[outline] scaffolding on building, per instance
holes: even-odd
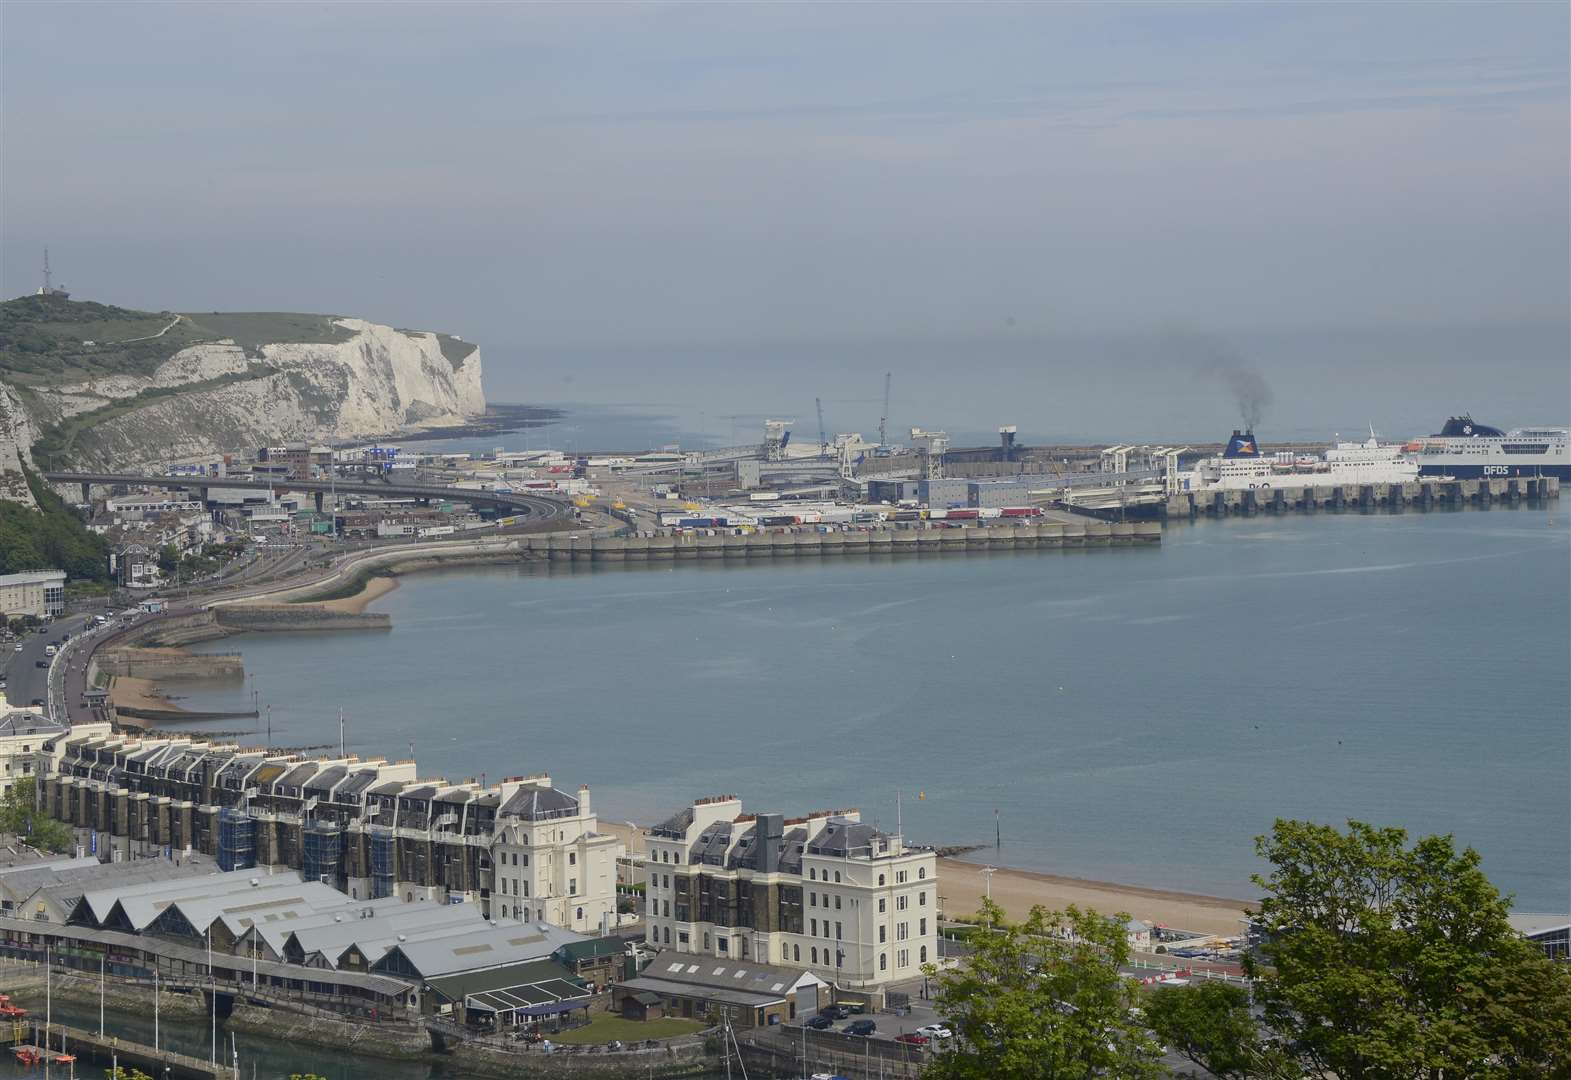
[[[318,881],[329,884],[336,884],[340,875],[343,846],[342,830],[337,823],[325,821],[307,821],[303,829],[302,876],[306,881]]]
[[[255,864],[255,821],[247,813],[231,808],[224,808],[219,813],[219,838],[217,860],[220,869],[226,872],[253,868]]]

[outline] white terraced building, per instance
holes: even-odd
[[[907,847],[902,838],[862,823],[856,810],[820,811],[789,820],[778,814],[745,814],[735,795],[699,800],[651,830],[645,859],[647,942],[673,951],[804,968],[843,989],[876,990],[890,983],[920,977],[922,964],[937,960],[938,897],[935,852]]]

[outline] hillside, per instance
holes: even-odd
[[[376,438],[422,427],[463,423],[485,412],[479,348],[452,335],[384,326],[342,316],[270,312],[147,312],[51,295],[23,297],[0,303],[0,498],[32,502],[18,470],[35,459],[49,467],[143,467],[177,458],[248,449],[271,441]]]

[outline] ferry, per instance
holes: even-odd
[[[1524,428],[1505,432],[1489,425],[1477,423],[1467,414],[1448,418],[1440,434],[1416,440],[1413,445],[1420,475],[1469,479],[1489,477],[1555,477],[1561,480],[1571,479],[1571,428]]]
[[[1221,456],[1200,460],[1192,471],[1180,475],[1183,490],[1243,490],[1259,488],[1406,482],[1418,478],[1418,467],[1404,446],[1380,443],[1374,435],[1364,442],[1338,442],[1320,458],[1288,453],[1266,455],[1252,431],[1234,430]]]

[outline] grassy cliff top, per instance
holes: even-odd
[[[187,346],[228,339],[252,353],[262,345],[280,343],[332,343],[346,340],[353,335],[333,322],[337,316],[281,312],[148,312],[48,295],[30,295],[0,303],[0,377],[26,386],[71,382],[116,375],[150,376],[159,365]],[[439,334],[444,355],[456,369],[475,346]]]

